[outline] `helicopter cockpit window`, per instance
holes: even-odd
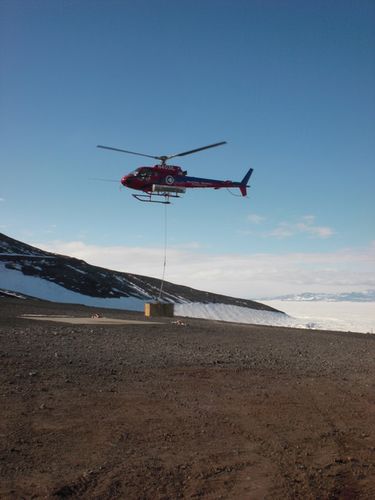
[[[137,176],[138,177],[142,179],[144,179],[150,177],[152,173],[152,169],[143,169],[140,171],[138,171]]]

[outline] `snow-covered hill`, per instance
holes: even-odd
[[[57,302],[76,303],[87,305],[134,310],[143,310],[144,302],[158,299],[161,282],[159,279],[136,274],[119,272],[91,265],[79,259],[47,252],[11,238],[0,232],[0,290],[3,294],[16,293]],[[163,286],[162,300],[179,304],[183,303],[218,304],[228,305],[265,312],[276,312],[273,308],[258,302],[216,294],[198,290],[188,287],[165,282]]]
[[[137,274],[123,273],[91,265],[81,260],[44,251],[8,237],[0,233],[0,301],[2,296],[25,298],[32,297],[56,302],[81,304],[91,306],[143,311],[144,303],[158,299],[161,281],[158,279]],[[351,295],[352,301],[342,302],[344,295],[340,294],[340,300],[334,302],[333,295],[327,302],[327,294],[304,294],[297,296],[284,296],[282,300],[270,300],[267,304],[215,294],[167,282],[164,282],[162,300],[175,303],[175,315],[180,316],[203,318],[234,322],[315,329],[323,329],[375,333],[375,321],[372,299],[374,290],[365,294]],[[286,311],[288,315],[279,311]]]

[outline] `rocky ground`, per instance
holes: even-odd
[[[36,498],[141,499],[206,498],[211,499],[374,499],[375,493],[375,335],[299,330],[182,319],[182,325],[165,318],[165,324],[88,325],[45,322],[19,318],[20,314],[52,314],[90,317],[94,311],[83,307],[4,298],[0,300],[0,402],[0,499]],[[106,317],[142,320],[142,314],[106,310]]]

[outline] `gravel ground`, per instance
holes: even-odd
[[[3,298],[0,302],[1,417],[0,422],[0,498],[172,499],[176,498],[293,499],[375,498],[375,336],[360,334],[291,329],[234,324],[183,318],[181,325],[168,318],[161,319],[165,324],[86,325],[57,323],[19,318],[23,314],[52,314],[88,317],[97,312],[111,318],[143,320],[141,313],[92,309],[79,306]]]

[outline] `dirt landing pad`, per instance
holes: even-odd
[[[40,315],[27,314],[20,316],[23,318],[42,321],[50,321],[62,323],[75,324],[86,325],[84,324],[97,325],[117,325],[130,324],[153,325],[157,324],[159,325],[164,323],[158,322],[143,321],[137,320],[119,319],[100,317],[78,317],[70,316]]]
[[[276,328],[189,319],[185,328],[163,317],[164,325],[121,325],[52,323],[51,318],[87,319],[97,315],[124,320],[145,322],[141,313],[36,301],[2,298],[0,304],[0,499],[71,500],[164,500],[168,499],[215,500],[375,500],[375,335]],[[44,318],[50,321],[31,321],[25,317]]]

